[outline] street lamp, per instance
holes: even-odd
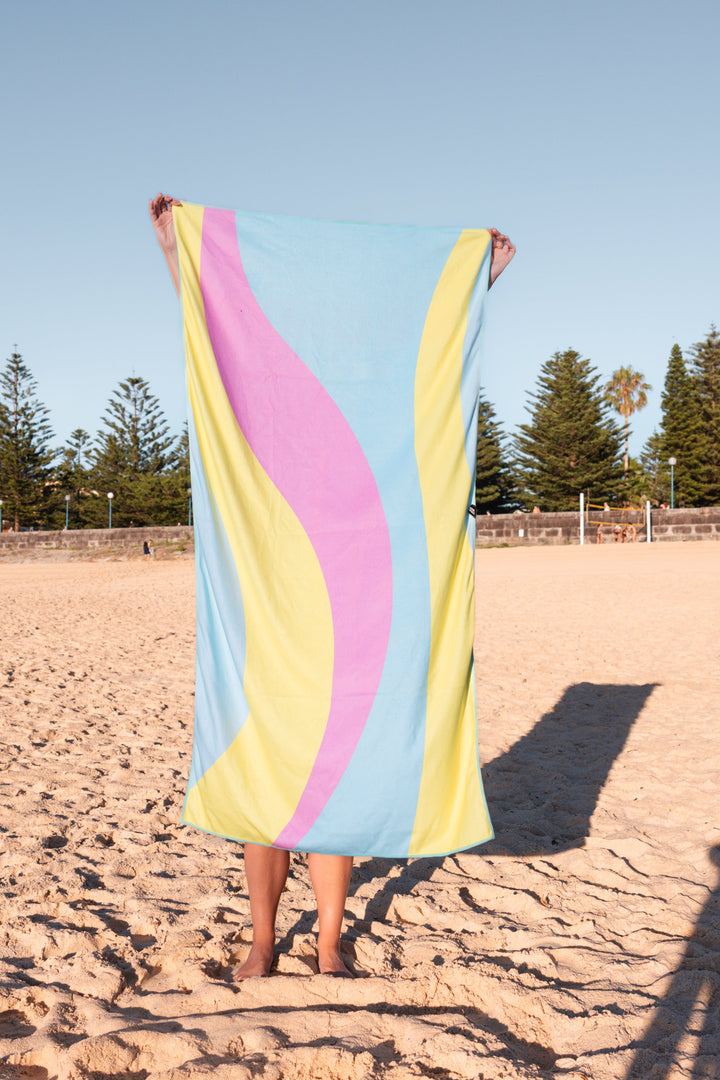
[[[67,532],[69,525],[69,506],[70,496],[71,495],[67,494],[64,496],[66,508],[65,519],[65,529]]]
[[[192,525],[192,489],[188,487],[187,491],[188,499],[188,526],[191,527]]]
[[[112,492],[108,492],[107,495],[109,501],[108,506],[109,510],[108,527],[110,530],[112,527],[112,500],[114,496]]]
[[[675,508],[674,507],[674,467],[677,463],[677,459],[673,456],[668,459],[668,463],[671,468],[671,509]]]

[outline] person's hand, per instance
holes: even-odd
[[[489,288],[510,262],[515,255],[516,249],[507,236],[503,235],[495,228],[490,228],[492,249],[489,282]]]
[[[172,212],[172,206],[182,206],[181,201],[161,193],[149,201],[149,209],[152,222],[157,238],[167,262],[176,290],[179,295],[179,285],[177,251]]]

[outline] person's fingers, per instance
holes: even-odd
[[[494,247],[494,249],[506,255],[510,258],[515,254],[515,247],[507,237],[503,237]]]
[[[157,196],[149,201],[149,207],[152,218],[158,219],[166,212],[171,212],[171,207],[175,205],[180,206],[182,205],[180,201],[172,197],[159,192]]]
[[[180,201],[171,196],[167,195],[162,195],[161,197],[162,203],[161,210],[171,212],[172,206],[181,206],[182,204]]]
[[[493,248],[502,248],[506,246],[509,248],[513,247],[509,238],[509,237],[502,233],[496,228],[492,227],[487,230],[491,233]]]
[[[150,200],[150,210],[151,214],[155,219],[159,219],[164,209],[164,196],[161,194]]]

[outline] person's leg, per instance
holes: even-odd
[[[233,972],[233,982],[256,976],[268,975],[273,961],[275,937],[275,921],[279,900],[287,878],[289,866],[289,851],[248,843],[244,846],[244,861],[249,893],[253,931],[253,943],[246,962]]]
[[[352,869],[353,857],[308,853],[308,864],[312,886],[316,896],[319,922],[318,947],[318,961],[319,971],[324,974],[351,975],[342,959],[340,952],[340,937],[345,906]]]

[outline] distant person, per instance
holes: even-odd
[[[149,542],[146,539],[143,543],[143,558],[148,559],[151,555]]]
[[[610,511],[610,507],[607,501],[605,501],[603,507],[603,512],[605,512]]]
[[[542,512],[541,511],[538,505],[535,505],[532,512],[534,514],[539,514]]]

